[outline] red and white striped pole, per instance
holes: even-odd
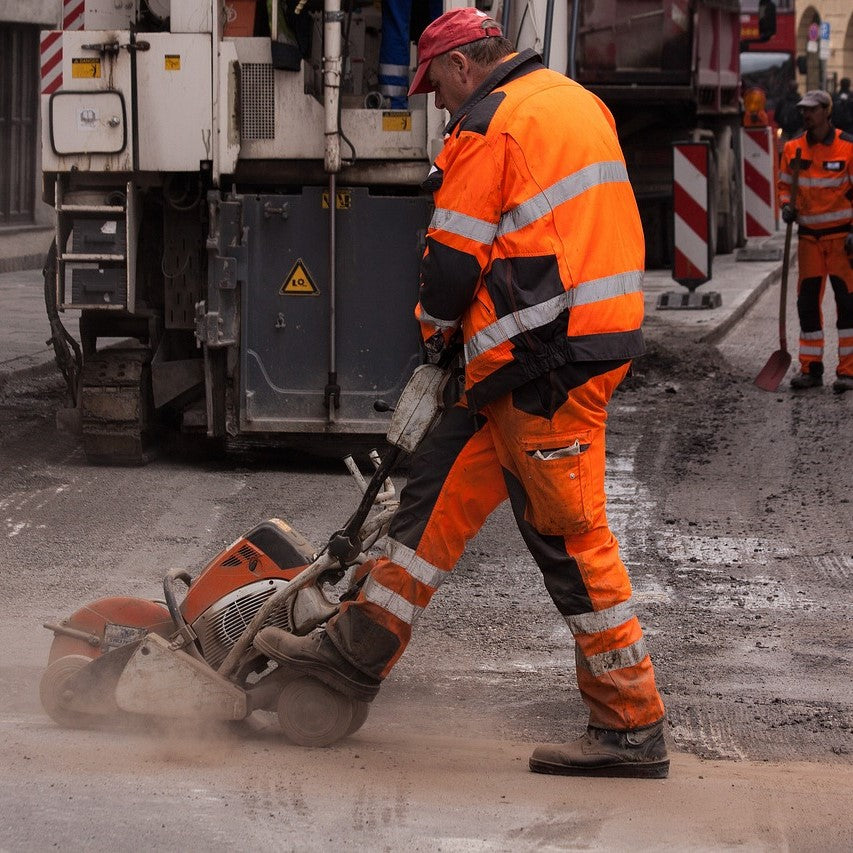
[[[710,206],[709,194],[711,190],[709,182],[711,152],[708,142],[673,143],[673,182],[674,238],[673,279],[691,290],[710,279],[712,270]]]
[[[776,208],[774,178],[774,162],[775,154],[772,131],[768,126],[767,127],[742,128],[742,143],[743,161],[745,232],[747,237],[768,237],[776,230]]]

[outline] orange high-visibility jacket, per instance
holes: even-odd
[[[813,144],[809,142],[808,135],[804,133],[788,141],[784,148],[778,184],[780,204],[791,203],[798,211],[799,234],[821,236],[848,231],[853,225],[853,135],[831,128],[826,138]],[[791,200],[792,166],[798,147],[801,151],[797,199]]]
[[[599,99],[571,79],[545,68],[532,49],[506,58],[450,121],[444,146],[423,186],[434,191],[435,206],[421,268],[419,303],[416,312],[425,336],[462,327],[466,361],[466,387],[469,406],[474,410],[531,379],[573,361],[624,361],[642,354],[644,242],[639,215],[610,112]]]

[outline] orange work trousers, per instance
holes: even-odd
[[[817,237],[800,234],[798,238],[798,256],[799,272],[797,306],[800,325],[799,358],[802,373],[817,372],[822,374],[823,364],[824,342],[822,305],[827,277],[831,283],[837,310],[838,348],[838,362],[837,375],[842,376],[853,376],[853,270],[844,249],[845,233]]]
[[[554,397],[554,381],[545,376],[471,414],[464,401],[449,409],[413,457],[398,511],[391,524],[385,555],[375,562],[356,598],[346,602],[326,627],[330,638],[345,657],[368,674],[383,679],[402,654],[410,638],[413,625],[491,512],[508,497],[521,535],[542,572],[545,586],[575,639],[575,664],[579,689],[588,708],[590,725],[621,731],[650,725],[663,718],[664,706],[656,688],[652,664],[631,600],[632,588],[605,513],[605,427],[607,402],[627,371],[628,363],[589,364]]]

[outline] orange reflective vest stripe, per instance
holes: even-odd
[[[426,329],[446,332],[461,325],[466,355],[466,387],[470,407],[477,408],[531,379],[572,361],[624,361],[642,354],[644,242],[640,219],[611,114],[597,97],[567,77],[545,68],[532,50],[507,57],[454,116],[446,131],[445,144],[423,186],[433,190],[436,208],[427,235],[417,316]]]
[[[792,203],[798,211],[799,233],[817,235],[844,232],[853,225],[853,136],[831,128],[825,139],[812,144],[805,133],[787,142],[784,147],[778,186],[779,204]],[[793,177],[792,166],[798,147],[801,152],[797,199],[790,199]]]

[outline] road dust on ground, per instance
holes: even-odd
[[[672,769],[667,781],[589,780],[540,776],[527,772],[527,757],[537,742],[566,740],[581,731],[587,717],[574,682],[572,637],[550,603],[506,506],[494,514],[421,618],[410,648],[383,687],[364,726],[356,735],[325,751],[283,744],[272,715],[255,714],[250,725],[211,727],[150,720],[143,728],[60,730],[40,710],[36,691],[51,639],[40,623],[62,618],[87,601],[111,593],[161,598],[163,573],[177,564],[193,572],[263,517],[281,516],[318,545],[341,525],[359,496],[340,464],[268,451],[203,462],[167,454],[142,470],[87,467],[73,437],[55,431],[53,413],[62,389],[51,376],[8,383],[0,400],[0,517],[3,527],[0,561],[6,614],[0,629],[0,767],[0,849],[237,849],[310,850],[346,845],[379,850],[487,850],[652,849],[847,850],[853,833],[853,679],[850,422],[853,394],[762,392],[750,383],[775,345],[763,302],[716,347],[657,334],[612,402],[608,444],[609,516],[632,576],[635,596],[665,702]]]

